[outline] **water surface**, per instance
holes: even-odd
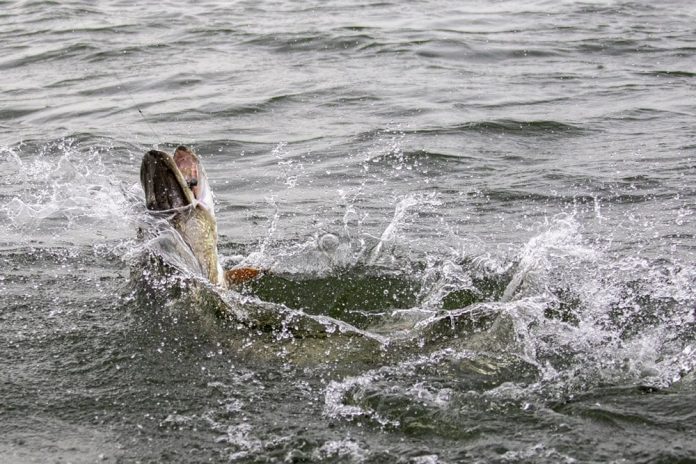
[[[0,350],[0,454],[3,462],[693,462],[695,428],[694,236],[696,8],[688,1],[496,2],[216,2],[144,4],[34,1],[0,1]],[[269,269],[269,274],[241,290],[227,293],[212,289],[184,269],[172,276],[158,274],[142,260],[159,243],[138,241],[137,228],[149,223],[137,174],[142,153],[154,147],[170,151],[179,143],[192,146],[202,157],[215,193],[221,253],[227,267],[239,262]],[[228,320],[215,315],[222,301],[236,315]],[[245,324],[244,314],[259,314],[264,323]]]

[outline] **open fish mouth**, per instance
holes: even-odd
[[[149,210],[158,211],[166,211],[199,205],[207,209],[210,214],[214,216],[214,211],[211,192],[205,172],[197,156],[190,149],[180,145],[176,150],[173,157],[163,151],[151,150],[144,155],[141,166],[140,177],[145,194],[146,206]]]

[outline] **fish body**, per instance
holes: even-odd
[[[217,247],[217,229],[215,217],[207,210],[198,205],[196,207],[190,208],[179,214],[174,218],[173,223],[174,228],[180,233],[183,239],[189,246],[197,259],[203,273],[211,282],[224,287],[227,285],[222,268],[219,262]]]

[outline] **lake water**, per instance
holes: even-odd
[[[689,1],[343,1],[62,2],[0,0],[0,461],[11,463],[171,462],[638,463],[696,462],[695,186],[696,182],[696,5]],[[200,154],[215,193],[221,255],[227,267],[240,262],[269,270],[267,275],[236,292],[214,290],[186,271],[163,277],[142,262],[154,246],[138,239],[137,229],[148,221],[138,177],[141,155],[154,146],[170,152],[182,142]],[[244,324],[244,316],[261,307],[276,318],[261,327]],[[224,301],[235,318],[218,317],[211,302]]]

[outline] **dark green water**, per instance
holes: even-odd
[[[696,378],[694,193],[696,144],[696,8],[689,2],[440,2],[221,2],[137,4],[126,2],[0,2],[0,463],[166,462],[659,463],[696,462]],[[183,262],[163,249],[163,239],[140,242],[135,231],[147,223],[138,176],[141,155],[154,145],[169,151],[182,142],[200,153],[215,194],[221,253],[227,266],[241,262],[270,270],[268,275],[234,292],[215,291],[185,269],[170,276],[142,263],[150,252],[171,263]]]

